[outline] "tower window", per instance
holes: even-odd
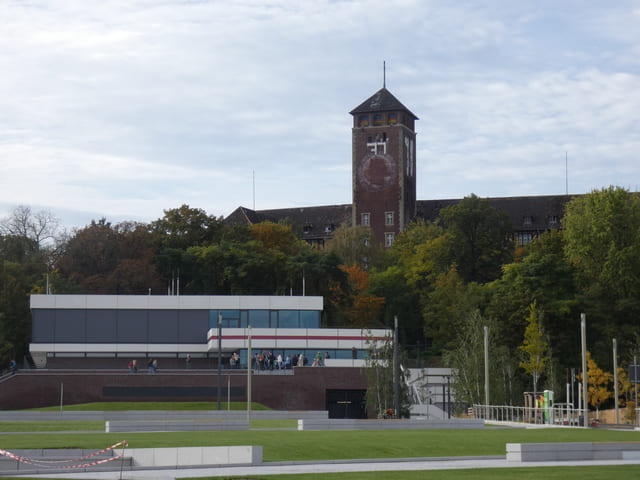
[[[362,213],[361,216],[361,225],[364,226],[369,226],[370,224],[370,214],[368,213]]]
[[[385,232],[384,236],[385,242],[385,247],[389,247],[393,244],[394,238],[394,233],[392,232]]]
[[[373,121],[373,125],[375,126],[379,126],[383,125],[383,115],[381,114],[374,114]]]
[[[394,212],[392,211],[388,212],[385,212],[385,225],[393,225],[394,223]]]
[[[397,114],[395,113],[389,113],[388,116],[388,124],[393,125],[397,124]]]
[[[369,116],[367,115],[360,115],[358,121],[358,125],[361,127],[365,127],[369,125]]]

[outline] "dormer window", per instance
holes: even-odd
[[[313,224],[307,223],[303,226],[303,233],[305,234],[309,234],[312,230],[313,226],[311,225]]]
[[[332,232],[334,228],[333,224],[330,224],[325,226],[324,232],[327,233],[327,234]]]
[[[549,225],[554,226],[559,224],[559,217],[556,215],[551,215],[548,217],[548,221]]]
[[[533,225],[533,217],[531,216],[524,216],[523,219],[523,226],[529,226]]]

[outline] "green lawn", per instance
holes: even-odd
[[[124,433],[96,433],[42,434],[38,435],[26,434],[4,435],[0,437],[0,448],[7,450],[22,448],[73,448],[100,449],[126,439],[131,448],[184,446],[262,445],[264,461],[297,461],[372,458],[436,457],[443,456],[505,455],[505,443],[617,441],[640,441],[640,432],[593,429],[493,429],[479,430],[394,430],[372,431],[318,431],[262,430],[213,432]]]
[[[253,430],[249,431],[108,434],[104,433],[24,434],[0,435],[0,448],[11,451],[20,448],[81,448],[98,450],[126,439],[131,447],[209,446],[226,445],[262,445],[264,462],[354,459],[491,455],[505,455],[505,443],[640,441],[640,432],[593,429],[492,429],[479,430],[411,430],[343,431]],[[484,469],[445,471],[428,471],[429,480],[446,480],[456,478],[486,480],[515,479],[539,479],[580,480],[619,478],[640,478],[640,466],[584,467]],[[251,479],[278,480],[320,479],[325,480],[386,480],[409,480],[426,478],[424,472],[386,472],[304,475],[258,476]]]

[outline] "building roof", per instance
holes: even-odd
[[[361,113],[369,113],[385,111],[403,110],[412,115],[415,120],[419,118],[406,107],[392,94],[384,87],[374,94],[350,112],[353,115]]]
[[[544,196],[529,196],[509,197],[487,198],[497,210],[506,213],[511,220],[515,232],[541,232],[547,230],[560,227],[559,221],[563,216],[566,203],[576,196],[564,195],[548,195]],[[440,199],[436,200],[417,200],[417,217],[434,222],[439,216],[442,208],[459,203],[462,199]]]
[[[333,230],[342,224],[351,224],[352,204],[343,204],[342,205],[318,206],[253,211],[242,206],[237,209],[224,220],[229,224],[251,224],[266,221],[277,223],[283,221],[289,221],[298,228],[302,230],[302,238],[306,240],[331,238]],[[564,208],[567,202],[576,196],[564,195],[549,195],[545,196],[527,196],[492,198],[488,199],[496,209],[505,213],[510,217],[515,232],[539,232],[560,227],[560,220],[564,214]],[[441,209],[459,203],[462,199],[438,199],[436,200],[418,200],[416,217],[430,221],[434,221],[439,218]]]
[[[300,231],[302,239],[327,239],[332,237],[332,233],[340,225],[351,222],[352,204],[335,205],[261,210],[254,210],[243,207],[239,207],[226,218],[225,222],[230,225],[243,224],[253,224],[268,221],[275,223],[286,221],[290,222]]]

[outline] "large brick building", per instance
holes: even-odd
[[[226,221],[231,224],[243,223],[250,224],[266,221],[278,222],[285,221],[295,225],[297,233],[310,244],[324,246],[325,241],[331,238],[335,229],[342,224],[370,226],[374,238],[380,245],[391,246],[396,235],[404,229],[411,220],[418,218],[432,221],[437,219],[442,208],[457,203],[461,199],[416,200],[416,140],[415,123],[418,118],[384,87],[349,112],[353,116],[352,139],[352,183],[353,203],[349,204],[263,210],[255,210],[239,207],[227,217]],[[510,218],[514,229],[516,242],[520,245],[525,245],[542,232],[559,227],[566,203],[571,197],[567,195],[550,195],[495,198],[489,199],[497,209],[506,213]]]

